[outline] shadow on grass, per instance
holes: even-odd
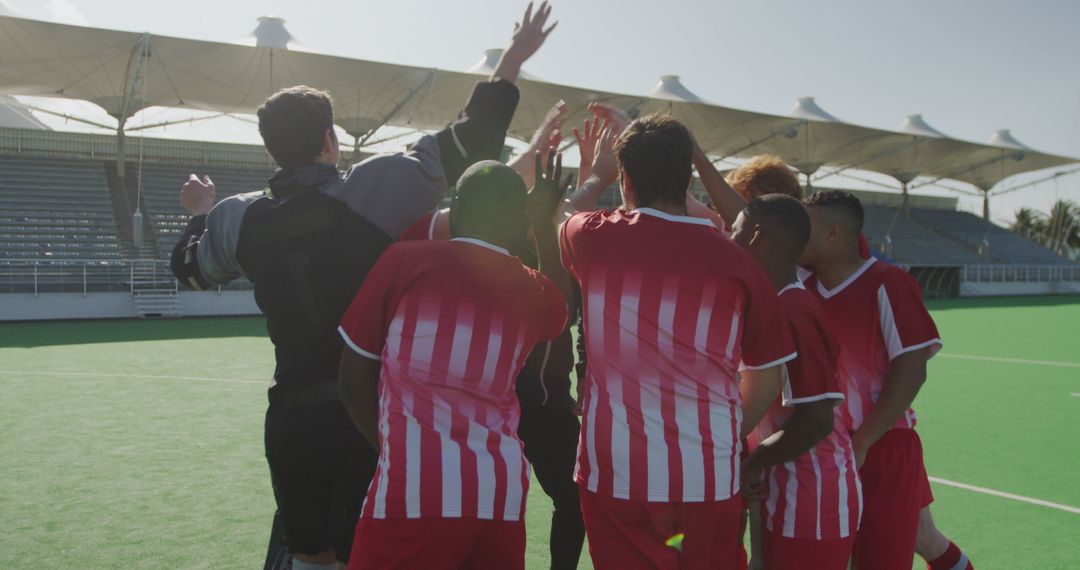
[[[1053,296],[1023,296],[1001,297],[987,297],[956,299],[946,299],[928,300],[926,304],[929,309],[935,311],[961,309],[996,308],[1021,307],[1045,307],[1075,305],[1080,305],[1080,295],[1055,295]]]
[[[172,320],[117,320],[13,323],[0,325],[0,348],[29,348],[33,347],[142,341],[246,337],[266,337],[265,320],[261,317],[217,317],[213,318],[192,318]]]

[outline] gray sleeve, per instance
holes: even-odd
[[[421,138],[409,151],[374,156],[352,167],[347,173],[343,182],[325,190],[326,194],[347,204],[350,209],[370,221],[395,240],[418,220],[435,209],[447,192],[447,185],[440,160],[439,147],[434,136],[428,135]]]
[[[223,285],[245,274],[235,256],[240,236],[242,221],[247,208],[257,199],[264,194],[260,192],[233,196],[220,201],[210,212],[206,221],[206,228],[199,240],[196,255],[199,270],[203,278],[211,285]]]

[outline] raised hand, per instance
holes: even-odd
[[[612,128],[616,131],[615,136],[620,135],[629,125],[633,121],[628,113],[621,109],[607,104],[593,101],[587,108],[597,117],[610,122]]]
[[[520,23],[516,23],[510,45],[504,52],[493,74],[493,79],[498,78],[515,83],[520,73],[521,65],[539,50],[549,35],[556,27],[558,22],[553,23],[550,27],[545,27],[551,13],[551,8],[546,0],[539,7],[534,15],[533,10],[533,3],[530,2]]]
[[[189,178],[182,186],[180,196],[181,203],[193,216],[206,215],[211,211],[216,201],[216,189],[214,183],[209,177],[204,175],[201,180],[194,174],[190,174]]]
[[[584,122],[583,133],[575,127],[572,132],[577,142],[580,156],[579,175],[579,180],[584,180],[588,179],[592,171],[592,165],[596,152],[596,147],[602,133],[603,127],[602,122],[598,116],[597,118],[591,120],[587,118]]]
[[[527,198],[527,213],[535,233],[545,230],[554,230],[556,215],[562,203],[563,197],[570,188],[573,181],[573,174],[568,174],[564,180],[562,176],[562,153],[552,152],[548,153],[546,169],[543,160],[538,152],[535,158],[535,182]]]
[[[614,150],[614,142],[624,129],[617,129],[610,120],[605,120],[600,136],[595,145],[594,155],[590,177],[598,179],[605,188],[614,182],[618,177],[618,167]]]

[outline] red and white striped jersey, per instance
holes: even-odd
[[[592,492],[616,498],[658,502],[695,502],[726,500],[739,491],[741,400],[736,380],[741,359],[750,368],[768,368],[795,358],[788,327],[776,327],[784,320],[775,291],[753,259],[704,219],[666,214],[648,207],[635,210],[576,214],[564,224],[561,235],[564,264],[581,286],[588,367],[575,480]]]
[[[379,385],[379,460],[360,516],[372,518],[472,518],[517,521],[523,516],[529,471],[517,433],[520,413],[513,383],[535,343],[559,336],[567,321],[567,309],[561,293],[549,279],[525,266],[505,250],[478,240],[397,242],[384,253],[365,280],[343,320],[340,331],[348,346],[363,356],[383,361]]]
[[[828,325],[842,348],[838,370],[841,388],[846,398],[845,408],[850,415],[851,430],[858,430],[867,414],[872,410],[882,390],[893,359],[908,352],[929,347],[931,357],[941,349],[942,343],[934,322],[924,305],[919,286],[907,272],[891,264],[871,257],[851,276],[833,289],[826,289],[814,275],[806,281],[807,288],[821,299]],[[916,413],[910,407],[892,428],[912,429],[916,423]]]
[[[845,538],[857,532],[861,511],[861,485],[856,467],[847,415],[842,401],[834,409],[835,418],[833,431],[804,454],[790,462],[768,468],[765,473],[768,493],[763,505],[765,525],[771,532],[792,538],[815,540]],[[775,401],[749,438],[749,445],[753,447],[779,431],[794,413],[794,406],[826,399],[843,400],[836,369],[841,350],[833,335],[827,330],[820,302],[799,283],[786,286],[779,294],[798,353],[797,359],[784,364],[784,383],[782,396]]]

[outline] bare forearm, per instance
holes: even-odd
[[[550,224],[539,231],[534,230],[538,259],[538,270],[547,277],[557,286],[564,297],[568,312],[568,327],[575,319],[577,298],[570,276],[562,265],[560,249],[558,243],[556,230],[554,224]]]
[[[745,206],[745,201],[725,180],[709,159],[702,149],[695,144],[693,163],[706,190],[711,200],[729,228],[734,224],[735,219]]]
[[[742,377],[739,386],[742,399],[742,424],[740,432],[740,438],[745,438],[757,425],[764,416],[768,408],[779,395],[782,389],[779,367],[776,366],[762,370],[744,370],[740,372]]]
[[[514,47],[512,46],[503,52],[489,80],[495,81],[501,79],[513,84],[518,80],[523,63],[525,58],[518,54]]]
[[[809,450],[832,431],[833,423],[833,400],[822,400],[824,401],[798,405],[794,413],[780,430],[758,445],[747,458],[743,468],[758,470],[792,461]]]
[[[863,423],[853,436],[853,444],[867,450],[890,429],[911,406],[926,378],[926,350],[921,350],[895,358],[880,395],[871,412],[865,416]]]
[[[569,209],[572,212],[579,212],[592,211],[597,209],[597,204],[604,191],[610,186],[610,182],[606,182],[595,176],[591,176],[577,189],[568,197]]]
[[[373,448],[378,449],[379,444],[378,427],[379,404],[378,399],[378,383],[380,367],[378,362],[349,353],[347,348],[341,360],[339,372],[339,387],[343,403],[357,429]]]
[[[536,154],[538,150],[535,146],[531,145],[512,161],[507,165],[520,175],[525,182],[527,187],[532,187],[535,182],[535,172],[534,167]]]

